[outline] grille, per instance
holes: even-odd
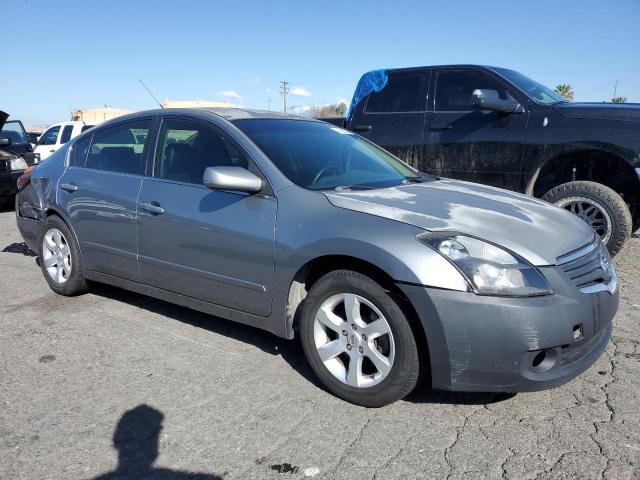
[[[558,258],[558,264],[563,271],[578,288],[582,289],[600,284],[607,284],[611,278],[611,260],[606,248],[597,237],[591,243],[574,252]]]

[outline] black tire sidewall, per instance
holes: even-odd
[[[620,251],[631,234],[632,226],[632,221],[630,212],[624,200],[613,190],[601,184],[595,182],[581,181],[564,183],[552,189],[543,196],[543,200],[550,202],[555,204],[561,200],[573,196],[584,197],[594,202],[607,212],[611,221],[611,234],[606,246],[612,256]]]
[[[83,267],[82,260],[77,242],[73,234],[63,220],[57,216],[51,214],[45,221],[39,239],[38,248],[39,246],[38,258],[42,273],[50,288],[55,292],[61,295],[72,296],[84,293],[87,289],[87,285],[83,273]],[[66,282],[62,286],[51,279],[44,265],[43,250],[43,241],[46,233],[50,228],[55,228],[62,232],[69,246],[72,261],[71,274]]]
[[[388,292],[372,279],[352,271],[341,270],[329,273],[316,282],[305,299],[301,310],[300,327],[301,341],[304,351],[313,371],[327,389],[339,397],[356,404],[369,407],[379,407],[393,402],[402,398],[411,392],[417,383],[420,369],[417,344],[410,325],[403,311]],[[328,371],[321,360],[315,346],[313,328],[316,311],[327,298],[340,293],[355,293],[369,300],[383,313],[389,324],[394,340],[395,352],[393,366],[387,377],[380,383],[372,387],[358,388],[344,384]]]

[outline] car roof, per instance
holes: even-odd
[[[112,119],[104,124],[113,123],[124,120],[131,119],[135,119],[141,116],[164,114],[169,114],[206,117],[210,115],[215,115],[232,122],[237,120],[252,119],[291,119],[313,121],[319,121],[314,119],[286,113],[253,109],[220,107],[198,107],[194,108],[176,108],[156,109],[136,112]]]
[[[403,72],[418,71],[428,69],[447,68],[445,69],[468,68],[483,68],[492,70],[498,68],[498,67],[486,65],[474,64],[451,64],[447,65],[441,65],[419,66],[412,67],[390,68],[382,69],[389,72]]]

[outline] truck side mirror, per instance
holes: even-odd
[[[525,112],[524,107],[516,101],[512,99],[502,99],[496,90],[486,89],[475,89],[472,94],[472,104],[478,108],[486,110],[490,110],[505,113],[513,113],[520,114]]]
[[[0,138],[0,146],[8,146],[12,145],[12,142],[10,138]]]

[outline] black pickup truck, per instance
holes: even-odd
[[[35,156],[32,147],[22,124],[19,120],[6,121],[9,115],[0,110],[0,208],[11,203],[17,190],[17,186],[16,182],[18,178],[27,167],[34,164],[35,160]]]
[[[333,121],[373,141],[422,171],[441,176],[471,181],[513,190],[545,199],[578,215],[595,229],[613,254],[618,252],[632,232],[640,226],[640,104],[582,103],[569,102],[549,88],[513,70],[471,65],[456,65],[380,70],[369,72],[360,79],[346,118]]]

